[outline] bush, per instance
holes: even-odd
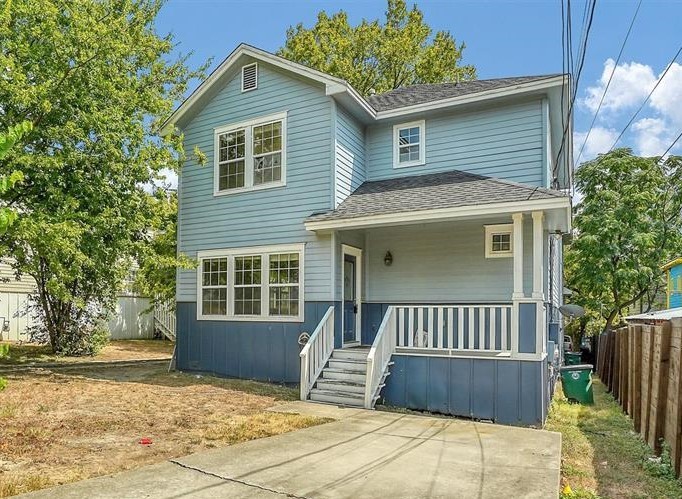
[[[51,338],[40,309],[37,309],[36,322],[26,330],[32,342],[47,344],[51,343],[55,354],[67,356],[95,356],[109,341],[109,334],[106,324],[107,314],[103,307],[94,304],[90,304],[76,314],[72,314],[72,317],[79,317],[61,328],[60,333],[57,338]]]

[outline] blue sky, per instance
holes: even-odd
[[[562,70],[560,0],[512,1],[459,1],[419,0],[417,4],[434,30],[449,30],[459,42],[466,42],[465,62],[476,65],[479,78],[556,73]],[[329,1],[317,0],[299,1],[169,0],[156,22],[159,33],[174,32],[178,53],[194,52],[190,64],[198,65],[212,56],[214,67],[239,43],[245,42],[273,52],[283,44],[287,27],[301,22],[308,27],[314,23],[317,12],[323,9],[330,13],[344,9],[354,24],[363,19],[383,19],[386,3],[382,0]],[[644,0],[632,32],[583,155],[584,161],[608,149],[649,92],[682,43],[682,1]],[[580,81],[575,116],[575,144],[579,148],[588,129],[638,1],[616,1],[598,0],[583,72]],[[682,65],[674,64],[630,129],[618,143],[644,155],[661,155],[682,129]],[[573,0],[573,20],[576,51],[582,23],[584,1]],[[681,140],[673,152],[682,153]]]

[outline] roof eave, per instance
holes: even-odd
[[[529,93],[544,90],[563,85],[566,81],[562,75],[539,80],[470,94],[413,105],[385,111],[380,111],[376,113],[376,120],[389,119],[405,115],[421,113],[439,109],[453,107],[468,104],[476,103],[487,100]]]
[[[309,220],[304,223],[306,229],[315,232],[365,228],[449,221],[524,212],[543,210],[553,210],[557,212],[557,216],[551,221],[554,226],[549,229],[553,231],[569,232],[571,228],[571,201],[569,197],[559,197],[552,199],[544,199],[494,203],[483,205],[472,205],[450,208],[445,208],[376,215],[328,220]]]
[[[679,257],[665,264],[660,269],[664,271],[669,270],[669,269],[678,265],[682,265],[682,257]]]

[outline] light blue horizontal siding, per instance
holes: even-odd
[[[510,302],[513,289],[513,258],[485,258],[485,235],[484,224],[511,223],[506,217],[492,220],[457,222],[382,228],[367,231],[365,252],[367,301],[386,303],[477,302]],[[530,217],[524,217],[524,291],[529,294],[532,290],[532,222]],[[386,251],[390,251],[393,257],[392,266],[386,266],[383,261]]]
[[[260,62],[258,90],[242,93],[239,73],[230,80],[202,110],[198,112],[184,129],[184,145],[189,157],[183,166],[179,180],[180,209],[178,246],[180,251],[194,257],[201,250],[295,243],[305,243],[305,300],[329,300],[331,295],[331,239],[329,235],[318,236],[305,230],[303,220],[312,213],[332,209],[333,138],[332,101],[325,94],[323,86],[308,83]],[[214,128],[285,111],[287,112],[287,138],[286,186],[223,196],[213,196]],[[178,272],[177,301],[196,301],[196,271],[188,270]],[[207,165],[199,166],[191,154],[196,145],[208,156]]]
[[[366,178],[365,163],[365,148],[364,127],[360,124],[340,106],[336,109],[336,141],[335,145],[336,151],[336,173],[335,204],[339,204],[364,182]]]
[[[426,154],[426,165],[405,168],[393,168],[393,125],[400,121],[368,127],[367,134],[368,180],[376,180],[402,176],[441,172],[455,169],[534,185],[545,185],[544,162],[544,141],[542,109],[541,100],[466,113],[449,113],[427,116],[425,120]]]

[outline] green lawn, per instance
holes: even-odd
[[[601,382],[594,380],[595,406],[585,406],[569,403],[564,398],[559,387],[551,406],[546,429],[562,433],[562,498],[682,498],[682,483],[675,478],[665,457],[660,463],[649,461],[653,455],[650,449],[634,430],[632,422],[623,412]]]

